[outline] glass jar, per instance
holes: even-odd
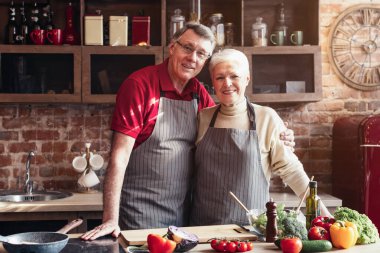
[[[262,17],[258,17],[257,16],[256,21],[252,26],[251,35],[253,43],[253,46],[259,47],[262,46],[267,46],[267,24],[262,21],[263,19]]]
[[[210,27],[213,32],[215,36],[216,42],[216,46],[220,47],[224,46],[225,40],[224,28],[223,19],[223,15],[220,13],[215,13],[210,16]]]
[[[170,26],[169,32],[170,31],[169,37],[169,41],[170,41],[174,34],[183,27],[185,22],[185,17],[180,13],[182,12],[181,9],[176,9],[175,8],[174,13],[171,17]]]
[[[225,45],[228,46],[233,46],[234,42],[234,34],[233,23],[226,23],[225,26]]]

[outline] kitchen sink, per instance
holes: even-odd
[[[55,191],[36,191],[29,194],[29,193],[22,192],[18,191],[2,191],[4,192],[0,192],[0,202],[20,202],[41,201],[46,201],[65,198],[73,195],[72,194],[72,193],[67,192]]]

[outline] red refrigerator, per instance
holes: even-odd
[[[332,183],[332,192],[334,196],[341,198],[344,206],[357,210],[361,213],[365,213],[373,222],[380,229],[380,115],[375,115],[366,117],[361,116],[341,118],[334,123],[333,132],[333,160]]]

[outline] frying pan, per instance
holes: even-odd
[[[65,247],[68,242],[69,237],[65,234],[72,229],[80,225],[84,221],[80,219],[77,219],[72,221],[66,225],[56,232],[30,232],[22,233],[6,236],[0,236],[0,241],[2,241],[5,249],[10,253],[58,253]]]

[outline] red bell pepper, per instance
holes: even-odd
[[[148,248],[150,253],[170,253],[174,252],[175,249],[177,244],[172,240],[168,239],[156,234],[149,234],[147,238]]]
[[[316,226],[322,227],[326,229],[329,232],[331,225],[335,223],[335,220],[336,219],[325,216],[317,216],[316,218],[312,220],[311,227]]]

